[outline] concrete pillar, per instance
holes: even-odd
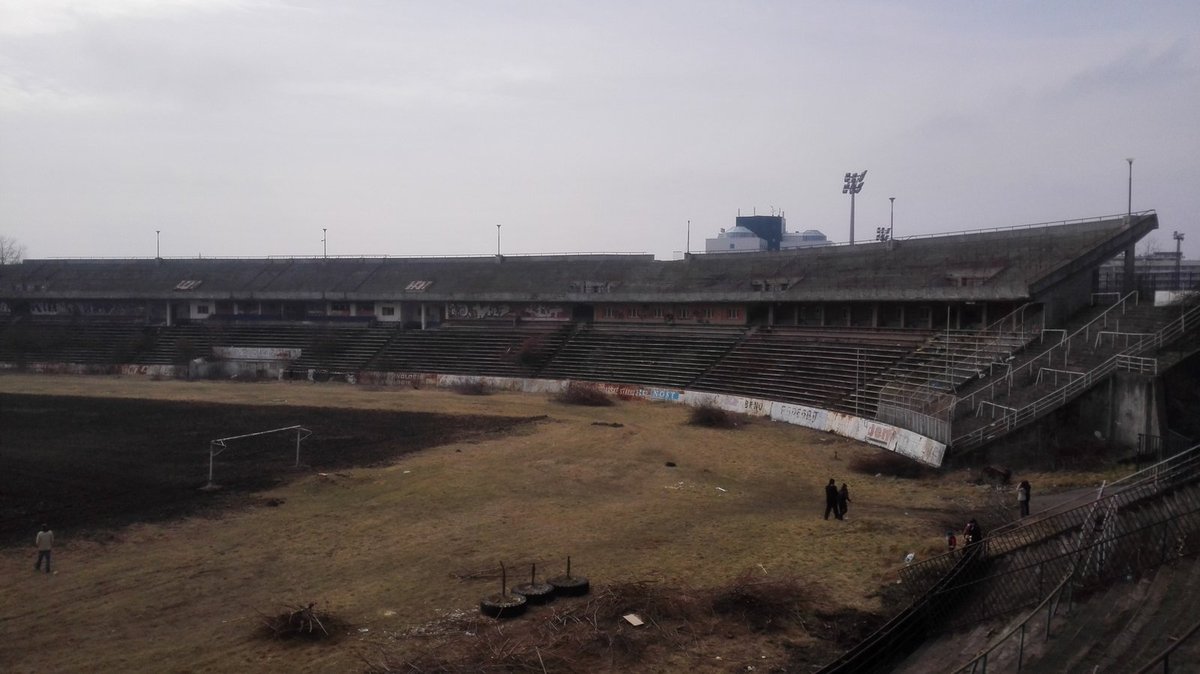
[[[172,312],[173,306],[171,301],[166,301],[166,325],[169,327],[173,325],[173,317]]]
[[[874,302],[872,308],[872,316],[871,327],[875,328],[879,328],[879,302]]]
[[[421,329],[425,330],[427,325],[426,310],[426,304],[422,302],[419,306],[420,306],[420,319]]]
[[[1135,263],[1136,243],[1130,243],[1124,253],[1123,264],[1123,272],[1122,295],[1127,294],[1136,289],[1135,274]]]
[[[899,305],[899,309],[900,327],[902,328],[907,327],[906,318],[906,305],[902,303]]]
[[[768,320],[767,322],[768,326],[775,326],[774,307],[774,303],[768,305]]]

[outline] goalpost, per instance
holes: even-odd
[[[247,438],[290,431],[295,431],[296,435],[295,446],[295,467],[299,468],[300,462],[301,441],[312,435],[312,431],[299,425],[286,427],[274,429],[217,439],[210,441],[209,450],[208,483],[202,488],[208,490],[214,489],[218,487],[213,481],[214,458],[228,448],[225,442]]]

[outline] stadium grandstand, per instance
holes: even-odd
[[[693,402],[701,400],[854,437],[938,466],[946,449],[968,451],[994,441],[1066,404],[1105,376],[1124,370],[1152,376],[1162,370],[1154,355],[1191,326],[1172,323],[1182,312],[1157,313],[1133,294],[1097,292],[1098,269],[1158,227],[1157,215],[1152,212],[865,243],[656,260],[648,254],[440,258],[348,257],[228,259],[36,259],[0,268],[0,364],[34,371],[288,377],[379,383],[454,382],[483,377],[493,385],[542,391],[576,381],[647,398]]]

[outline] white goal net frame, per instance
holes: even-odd
[[[208,481],[203,489],[214,489],[218,486],[214,482],[214,458],[229,448],[227,442],[248,438],[292,431],[296,433],[295,448],[295,468],[300,467],[300,459],[301,441],[312,435],[312,431],[299,425],[286,427],[233,436],[211,440],[209,446]]]

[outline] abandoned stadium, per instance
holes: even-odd
[[[1200,338],[1200,303],[1185,299],[1161,307],[1137,292],[1130,273],[1125,293],[1097,293],[1097,270],[1159,226],[1156,213],[1147,213],[787,251],[698,255],[662,262],[645,255],[508,256],[459,258],[47,259],[0,267],[0,368],[25,373],[109,374],[160,379],[337,381],[355,385],[442,388],[479,384],[495,390],[545,394],[583,386],[618,397],[708,406],[840,435],[934,467],[976,466],[996,462],[1053,471],[1091,454],[1155,465],[1099,495],[1066,501],[1040,514],[1032,525],[999,527],[979,554],[931,557],[903,572],[911,606],[824,671],[883,671],[954,620],[965,620],[964,595],[988,594],[988,608],[966,622],[1017,617],[1022,638],[972,644],[986,663],[1029,659],[1024,636],[1027,622],[1063,620],[1058,602],[1195,552],[1194,531],[1200,523],[1200,463],[1188,448],[1200,434],[1179,390],[1193,391]],[[1150,545],[1160,542],[1154,561],[1130,552]],[[1065,662],[1039,652],[1047,672]]]

